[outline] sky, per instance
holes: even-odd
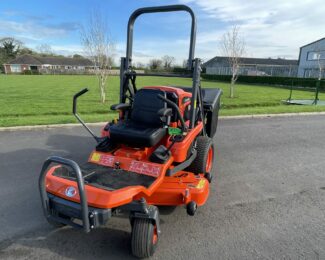
[[[0,37],[14,37],[22,41],[26,47],[35,49],[42,44],[47,44],[51,46],[55,53],[64,55],[83,54],[84,49],[80,41],[80,25],[86,25],[92,10],[100,10],[108,25],[111,37],[115,46],[115,61],[119,62],[119,56],[125,56],[126,40],[126,30],[128,18],[134,10],[141,7],[174,4],[185,4],[190,6],[196,14],[198,26],[197,31],[197,40],[195,56],[207,61],[217,55],[222,55],[221,46],[221,36],[235,25],[239,26],[241,35],[246,43],[246,56],[260,58],[277,58],[298,59],[299,47],[321,38],[325,37],[325,0],[228,0],[224,1],[216,0],[126,0],[53,0],[43,1],[35,0],[23,1],[13,0],[7,1],[1,0],[0,5]],[[139,17],[135,24],[134,39],[134,62],[146,63],[153,58],[157,58],[167,55],[174,56],[179,64],[187,58],[189,45],[190,25],[190,16],[184,12],[177,13],[147,14]]]

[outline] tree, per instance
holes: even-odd
[[[25,55],[27,54],[32,55],[36,54],[32,49],[25,47],[21,47],[19,51],[19,55]]]
[[[71,57],[73,58],[78,59],[85,58],[83,56],[78,54],[75,54]]]
[[[137,62],[135,66],[135,68],[140,69],[146,68],[145,67],[145,65],[141,62]]]
[[[19,51],[22,46],[22,42],[18,40],[11,37],[6,37],[1,39],[0,40],[0,48],[2,52],[3,55],[7,57],[5,58],[11,59],[15,58],[19,52]]]
[[[54,54],[54,52],[52,48],[49,44],[43,43],[45,44],[41,44],[35,48],[37,49],[37,50],[41,56],[53,56]]]
[[[107,64],[109,69],[111,69],[111,67],[115,66],[115,60],[113,55],[109,56],[106,58],[108,59]]]
[[[171,68],[173,63],[175,62],[175,58],[172,56],[170,56],[166,55],[162,57],[162,59],[163,67],[167,70]]]
[[[80,32],[80,38],[86,54],[92,61],[94,65],[96,75],[97,75],[100,93],[100,99],[103,104],[106,99],[106,91],[105,87],[106,83],[109,73],[109,69],[113,62],[112,55],[113,50],[114,46],[112,39],[109,33],[107,21],[98,8],[97,10],[92,10],[88,21],[85,26],[82,26]]]
[[[188,66],[188,60],[186,59],[184,59],[182,63],[182,68],[187,68]]]
[[[15,58],[19,53],[20,49],[22,46],[22,42],[14,38],[10,37],[5,37],[0,39],[0,70],[4,71],[3,66],[3,64]]]
[[[163,60],[157,59],[151,59],[149,62],[149,68],[152,70],[156,70],[160,68],[161,68],[163,62],[161,61]]]
[[[241,36],[239,27],[235,25],[227,32],[223,35],[222,40],[222,51],[224,55],[228,58],[228,63],[231,69],[231,75],[232,73],[230,88],[230,98],[234,97],[235,84],[238,78],[238,74],[240,66],[240,58],[244,55],[245,51],[245,42],[243,38]]]

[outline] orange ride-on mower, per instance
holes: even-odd
[[[202,89],[200,83],[200,59],[193,59],[195,46],[196,24],[194,13],[189,7],[182,5],[169,6],[142,8],[137,10],[131,15],[128,25],[126,58],[121,58],[120,87],[120,104],[112,105],[111,109],[119,112],[119,119],[109,123],[102,129],[101,137],[96,136],[84,123],[77,113],[77,98],[88,91],[85,89],[76,94],[73,99],[73,113],[79,121],[96,140],[97,145],[90,155],[87,163],[81,166],[71,160],[53,156],[45,161],[40,174],[39,185],[43,209],[47,220],[55,226],[69,225],[89,232],[93,229],[106,224],[110,217],[128,213],[132,229],[131,240],[132,253],[138,257],[149,257],[155,252],[160,234],[158,205],[173,206],[185,205],[188,215],[193,216],[198,206],[202,206],[207,200],[209,193],[209,184],[213,176],[212,171],[214,155],[213,137],[216,133],[221,90],[216,88]],[[192,18],[188,71],[187,75],[158,75],[167,76],[189,77],[193,79],[192,87],[148,86],[136,90],[136,76],[144,76],[148,74],[139,74],[131,69],[133,27],[136,19],[140,14],[172,11],[187,11]]]

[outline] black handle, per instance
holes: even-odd
[[[175,109],[178,115],[179,119],[181,122],[182,127],[182,131],[185,132],[187,129],[187,127],[184,120],[183,116],[182,116],[178,107],[175,103],[170,100],[159,94],[158,93],[158,98],[162,100]]]
[[[44,162],[39,178],[39,187],[42,203],[44,214],[46,218],[52,218],[50,210],[49,201],[46,190],[46,185],[45,181],[47,170],[51,163],[56,163],[67,166],[72,168],[75,173],[78,186],[78,191],[80,199],[81,212],[82,218],[82,227],[87,234],[90,230],[90,222],[88,216],[89,213],[88,208],[87,198],[85,189],[84,184],[82,173],[77,163],[71,160],[55,156],[51,156]],[[86,90],[84,93],[88,91]]]
[[[85,93],[88,92],[88,88],[84,88],[84,89],[74,95],[73,100],[73,113],[74,115],[77,119],[85,128],[92,136],[96,141],[98,144],[101,140],[101,138],[97,137],[86,125],[84,122],[77,113],[77,101],[78,97],[79,97]]]
[[[89,91],[88,88],[84,88],[84,89],[74,95],[73,100],[73,114],[76,114],[77,98],[82,95]]]
[[[126,63],[126,65],[127,69],[129,67],[132,56],[133,40],[133,33],[135,20],[141,15],[147,13],[167,12],[184,11],[188,12],[191,16],[192,20],[191,26],[190,45],[188,63],[188,69],[192,69],[192,61],[194,57],[195,46],[196,36],[196,18],[194,13],[192,9],[189,7],[185,5],[170,5],[166,6],[148,7],[138,9],[134,11],[130,17],[128,22],[127,39]]]

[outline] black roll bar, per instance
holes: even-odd
[[[133,37],[134,25],[135,21],[140,15],[148,13],[168,12],[183,11],[187,12],[191,15],[192,21],[191,26],[190,45],[188,63],[188,69],[191,70],[192,68],[192,61],[194,57],[196,37],[196,18],[194,13],[192,9],[185,5],[166,5],[168,6],[147,7],[138,9],[132,13],[130,17],[128,22],[127,35],[127,40],[126,61],[125,68],[129,68],[132,58],[133,41]]]
[[[62,222],[65,220],[58,217],[53,216],[50,211],[49,199],[46,190],[46,186],[45,179],[47,170],[51,163],[56,163],[67,166],[72,168],[72,169],[76,175],[76,177],[78,188],[78,192],[80,199],[81,212],[82,220],[82,224],[81,228],[87,233],[90,232],[90,223],[88,215],[89,213],[88,209],[87,198],[84,183],[82,173],[77,163],[72,160],[56,156],[51,156],[44,162],[39,178],[39,187],[41,198],[44,215],[48,219],[54,218]],[[68,223],[71,224],[73,223]]]
[[[196,39],[196,18],[194,13],[191,8],[185,5],[171,5],[167,6],[163,6],[140,8],[133,12],[129,19],[127,31],[127,44],[126,57],[121,58],[120,79],[120,103],[125,103],[127,98],[126,93],[128,89],[132,95],[130,88],[135,88],[129,82],[132,76],[153,76],[174,77],[174,76],[187,78],[188,77],[192,77],[192,94],[190,116],[190,122],[189,129],[194,129],[196,122],[196,117],[198,109],[197,103],[199,103],[199,108],[201,115],[201,119],[204,120],[202,101],[202,94],[200,84],[201,60],[197,58],[194,58],[195,45]],[[131,66],[133,42],[133,34],[135,21],[140,15],[148,13],[169,12],[173,12],[176,11],[184,11],[189,13],[192,19],[191,26],[190,44],[188,64],[187,69],[191,72],[190,75],[178,75],[153,73],[151,74],[136,73],[131,70]],[[202,133],[205,134],[205,128]]]

